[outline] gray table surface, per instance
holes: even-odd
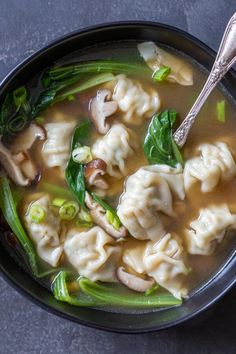
[[[236,289],[231,290],[220,303],[197,324],[186,327],[170,329],[157,333],[141,335],[122,335],[107,333],[77,325],[48,313],[30,302],[15,291],[0,277],[0,354],[63,353],[103,353],[146,353],[236,353],[236,303],[235,299]],[[161,22],[176,26],[190,33],[207,43],[210,47],[217,49],[223,31],[228,19],[236,9],[236,0],[121,0],[117,1],[105,0],[0,0],[0,80],[4,77],[17,63],[55,38],[74,30],[91,25],[110,21],[125,20],[148,20]]]

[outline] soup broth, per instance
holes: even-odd
[[[214,252],[208,255],[189,254],[185,236],[187,230],[191,229],[190,225],[193,220],[197,220],[201,209],[205,209],[226,204],[232,214],[236,214],[236,177],[229,180],[220,179],[215,188],[206,193],[201,191],[201,184],[198,180],[189,187],[183,200],[172,193],[173,213],[161,213],[161,219],[165,233],[176,235],[178,242],[182,243],[184,258],[189,274],[184,277],[184,285],[189,295],[212,277],[214,273],[218,270],[234,248],[234,231],[228,231],[223,240],[216,245]],[[235,159],[236,155],[235,136],[236,121],[235,105],[219,87],[213,91],[200,113],[181,152],[185,162],[199,155],[197,149],[202,144],[214,144],[218,142],[225,143]],[[159,82],[155,81],[151,76],[145,75],[137,71],[126,75],[129,79],[139,83],[144,91],[148,92],[152,90],[158,94],[161,104],[158,112],[173,109],[178,112],[176,128],[192,106],[206,79],[207,75],[201,67],[188,58],[170,48],[165,48],[165,50],[189,65],[193,78],[193,84],[188,86],[166,80]],[[128,172],[118,177],[105,173],[103,178],[109,187],[101,192],[98,188],[90,188],[102,199],[116,211],[123,204],[122,194],[127,192],[128,179],[141,168],[150,164],[144,152],[143,144],[153,114],[142,120],[141,124],[131,124],[123,121],[124,112],[119,109],[105,120],[111,126],[122,123],[132,136],[132,142],[135,146],[135,153],[125,161],[125,167]],[[56,198],[63,199],[64,197],[58,194],[55,186],[68,191],[69,200],[77,201],[77,197],[69,187],[65,177],[65,169],[60,167],[48,167],[41,152],[45,147],[45,139],[35,141],[30,151],[31,157],[36,163],[41,176],[40,180],[36,183],[26,187],[19,187],[21,198],[17,209],[21,222],[26,229],[26,215],[33,202],[46,193],[51,199],[50,203]],[[91,101],[97,94],[98,90],[114,90],[114,82],[109,81],[74,95],[68,100],[54,104],[48,108],[40,112],[41,126],[45,129],[45,123],[73,122],[74,126],[69,139],[66,143],[71,147],[71,140],[75,127],[80,125],[87,117],[91,121]],[[56,65],[72,65],[90,60],[106,59],[141,63],[140,65],[146,66],[137,49],[137,43],[128,41],[101,45],[73,53],[69,56],[61,59]],[[128,234],[120,239],[114,238],[113,243],[121,248],[120,254],[116,261],[116,268],[125,267],[125,272],[148,282],[155,272],[151,273],[139,272],[124,261],[123,254],[130,249],[139,249],[141,254],[153,240],[134,237],[128,227]],[[79,275],[86,276],[86,272],[82,274],[76,268],[76,261],[71,263],[70,256],[63,251],[58,262],[54,267],[60,269],[65,267],[71,271],[71,281],[68,288],[72,294],[77,294],[79,287],[75,282]],[[75,219],[63,221],[65,231],[60,237],[60,243],[64,243],[69,229],[77,228],[79,233],[86,232],[91,229],[97,223],[91,220],[91,225],[75,224]],[[103,139],[105,135],[98,132],[93,124],[85,145],[89,147],[94,146],[98,139]],[[220,100],[225,102],[225,113],[224,122],[217,120],[217,104]],[[51,275],[41,280],[50,290],[55,275]],[[37,75],[29,85],[36,93],[40,88]],[[119,288],[126,293],[133,293],[135,289],[129,290],[122,284],[115,284],[114,289]],[[41,259],[41,266],[46,270],[53,268]],[[51,206],[53,215],[57,213],[57,206]],[[157,294],[166,290],[154,289]],[[83,249],[77,257],[83,257]],[[37,250],[37,241],[33,241],[34,246]],[[9,146],[15,141],[12,137]],[[70,88],[76,87],[76,82]],[[101,264],[101,269],[106,267]],[[96,280],[92,275],[91,280]]]

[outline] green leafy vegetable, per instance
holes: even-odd
[[[67,283],[66,281],[68,276],[68,272],[66,271],[60,271],[53,281],[52,286],[54,297],[58,300],[64,302],[66,302],[74,306],[99,306],[100,302],[95,299],[85,295],[85,297],[83,293],[79,292],[79,295],[70,295],[68,290]]]
[[[119,218],[115,210],[111,207],[103,200],[96,195],[96,194],[92,192],[91,194],[93,198],[97,203],[103,207],[103,209],[107,212],[106,215],[108,222],[113,225],[113,226],[117,231],[121,227],[121,223]]]
[[[136,63],[119,62],[112,60],[99,60],[97,61],[88,62],[84,63],[81,63],[59,67],[55,67],[47,71],[44,78],[44,86],[48,87],[53,81],[62,82],[69,77],[72,77],[78,75],[90,74],[99,73],[104,73],[121,74],[119,73],[128,74],[134,74],[134,75],[138,72],[139,74],[150,75],[152,71],[144,65],[140,63],[136,62]]]
[[[39,95],[36,98],[33,93],[27,91],[25,86],[21,86],[12,92],[7,94],[3,103],[0,109],[0,136],[13,135],[21,131],[31,120],[36,119],[40,125],[43,121],[39,115],[42,111],[51,105],[67,99],[70,101],[75,99],[75,94],[79,93],[95,86],[114,79],[114,74],[122,73],[125,74],[134,74],[137,72],[140,74],[150,74],[151,72],[146,66],[139,63],[128,63],[112,61],[95,61],[87,63],[80,63],[71,66],[55,67],[46,71],[42,78],[42,88]],[[75,87],[69,88],[69,86],[76,84],[79,83]],[[86,78],[89,73],[90,77]]]
[[[160,82],[164,81],[169,75],[171,73],[171,69],[170,67],[162,66],[162,67],[154,72],[152,77],[153,77],[154,80]]]
[[[144,152],[150,164],[166,164],[172,167],[175,167],[177,163],[183,164],[183,160],[180,152],[173,138],[173,127],[176,121],[177,112],[173,110],[166,110],[154,116],[149,126],[147,134],[144,141]]]
[[[13,135],[21,131],[25,126],[30,119],[30,111],[31,107],[27,94],[26,87],[22,86],[12,92],[7,94],[3,103],[0,110],[0,135],[6,136],[9,135]]]
[[[145,295],[149,295],[153,293],[154,292],[159,289],[159,285],[157,284],[154,285],[149,289],[145,292]]]
[[[78,295],[73,295],[69,294],[67,283],[68,271],[60,271],[53,281],[52,287],[55,298],[60,301],[66,302],[74,306],[123,306],[142,307],[140,308],[151,307],[159,307],[179,305],[183,302],[177,299],[170,294],[158,294],[153,292],[152,294],[148,295],[132,292],[125,293],[109,286],[100,285],[85,278],[80,278],[78,281],[80,289]]]
[[[10,185],[8,179],[5,177],[0,177],[0,207],[2,211],[4,217],[25,252],[27,256],[30,267],[32,272],[36,277],[41,278],[45,277],[56,272],[58,272],[58,268],[56,268],[44,271],[43,272],[39,271],[37,263],[37,255],[35,250],[22,225],[17,213],[16,206],[20,199],[19,195],[15,191],[11,191]]]
[[[217,104],[216,108],[217,112],[217,120],[220,122],[224,123],[225,121],[225,100],[220,100],[222,101],[218,101]]]
[[[51,105],[64,100],[73,98],[74,100],[74,95],[81,92],[93,87],[114,79],[113,75],[109,73],[101,74],[100,75],[94,76],[80,83],[81,75],[76,75],[71,78],[64,81],[58,82],[52,82],[50,86],[48,86],[45,90],[40,93],[40,95],[34,104],[32,110],[32,117],[36,117],[42,111]],[[74,87],[74,88],[67,91],[60,92],[67,87],[78,82],[79,80],[78,86]]]
[[[80,287],[84,293],[94,298],[99,301],[105,305],[116,306],[123,306],[142,307],[140,308],[149,307],[161,307],[179,305],[183,302],[181,300],[177,299],[172,295],[167,293],[159,293],[154,292],[149,295],[142,294],[129,291],[129,293],[124,293],[118,290],[108,286],[101,285],[97,283],[90,281],[89,279],[81,278],[79,282]]]
[[[5,218],[7,222],[16,236],[19,242],[27,255],[29,262],[31,268],[34,275],[38,275],[37,258],[36,252],[23,227],[21,223],[17,213],[16,206],[10,186],[8,181],[6,177],[0,177],[0,207]]]
[[[26,103],[27,95],[26,87],[22,86],[20,87],[14,91],[13,92],[13,97],[14,103],[16,107],[16,111],[18,112],[21,106],[22,106]]]
[[[82,92],[88,89],[93,87],[104,83],[115,79],[114,75],[110,73],[104,73],[92,77],[81,83],[79,82],[78,86],[74,87],[74,88],[64,92],[56,97],[53,102],[54,103],[62,101],[74,95]]]
[[[41,116],[37,116],[35,119],[35,121],[38,125],[42,125],[45,121],[45,118]]]
[[[71,150],[71,156],[66,168],[65,175],[67,183],[69,187],[74,194],[77,200],[82,207],[86,208],[84,201],[85,199],[85,195],[86,189],[84,177],[84,166],[75,162],[72,157],[72,153],[75,148],[85,145],[85,142],[88,138],[91,127],[91,123],[87,120],[80,125],[76,128],[72,139]]]

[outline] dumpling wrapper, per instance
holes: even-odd
[[[161,104],[160,102],[160,98],[156,91],[151,87],[144,90],[140,82],[129,78],[122,74],[117,76],[116,75],[117,82],[113,94],[112,99],[116,101],[120,110],[124,113],[121,118],[123,121],[125,123],[133,125],[140,125],[146,119],[150,119],[159,109]]]
[[[190,67],[184,60],[177,57],[158,47],[155,43],[151,42],[144,42],[137,45],[140,54],[143,58],[147,64],[154,72],[164,66],[171,68],[171,72],[165,80],[172,82],[176,82],[180,84],[185,86],[189,86],[193,85],[193,75],[192,71]]]
[[[38,223],[33,223],[28,211],[24,217],[24,224],[30,238],[36,246],[37,253],[40,258],[55,268],[58,264],[61,256],[63,252],[63,247],[62,243],[60,239],[60,232],[61,230],[60,219],[53,214],[50,209],[50,200],[49,195],[45,194],[38,199],[31,203],[29,207],[31,207],[34,205],[40,205],[45,209],[46,215],[42,222]]]
[[[187,275],[189,271],[184,261],[184,251],[182,245],[174,238],[169,234],[167,234],[155,243],[151,241],[148,243],[143,257],[144,266],[148,275],[154,278],[157,283],[158,284],[169,291],[171,293],[177,298],[180,299],[187,295],[187,290],[184,284],[184,280],[183,276]]]
[[[221,142],[218,142],[214,144],[201,144],[198,148],[200,155],[199,157],[195,157],[187,161],[185,165],[184,172],[184,181],[185,189],[188,190],[195,182],[200,181],[201,183],[201,191],[204,193],[210,192],[217,186],[220,181],[228,181],[232,179],[236,174],[236,165],[232,155],[226,144]]]
[[[91,149],[92,153],[95,158],[99,158],[106,162],[107,166],[106,171],[108,175],[119,178],[124,177],[129,173],[128,163],[128,159],[132,157],[135,153],[136,144],[136,140],[131,131],[122,124],[116,122],[110,129],[106,135],[100,138],[93,144]]]
[[[185,238],[188,252],[191,254],[204,255],[211,255],[215,250],[217,243],[222,242],[228,230],[236,229],[236,215],[231,213],[227,205],[225,204],[218,206],[211,206],[207,208],[200,210],[200,214],[197,220],[193,220],[190,224],[190,228],[186,230],[185,234]]]
[[[165,233],[161,217],[161,213],[170,216],[174,215],[172,203],[173,202],[171,190],[173,189],[179,197],[184,198],[182,168],[179,164],[176,168],[171,168],[168,166],[153,165],[151,166],[146,166],[139,169],[132,175],[127,178],[125,185],[125,190],[120,198],[120,202],[118,206],[117,213],[122,223],[128,230],[132,236],[140,240],[149,239],[156,240],[162,237]]]
[[[44,125],[47,134],[47,138],[44,144],[42,151],[42,156],[45,163],[47,167],[51,168],[52,167],[60,167],[64,171],[69,158],[71,146],[71,140],[73,131],[76,125],[76,122],[72,121],[70,122],[58,122],[48,123]]]
[[[143,243],[134,244],[136,245],[132,244],[131,246],[125,244],[123,255],[123,258],[122,258],[124,265],[129,267],[135,271],[137,273],[141,274],[145,274],[145,267],[143,261],[143,256],[145,251],[146,243],[141,242]]]
[[[93,281],[116,282],[116,271],[117,265],[121,252],[121,246],[115,243],[114,239],[107,234],[100,226],[95,226],[88,230],[81,232],[81,230],[74,228],[68,231],[64,245],[64,250],[69,262],[73,265],[80,275],[85,277]]]

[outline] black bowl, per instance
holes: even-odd
[[[73,307],[68,304],[59,302],[54,299],[51,293],[37,282],[19,266],[14,261],[0,243],[0,268],[7,281],[19,291],[39,305],[51,312],[81,324],[105,330],[127,333],[138,333],[155,331],[176,325],[193,317],[200,313],[218,300],[232,287],[236,280],[236,264],[235,251],[230,254],[227,260],[218,272],[194,294],[180,306],[142,314],[115,313],[87,308],[79,308]],[[126,40],[148,40],[157,41],[181,51],[195,60],[208,70],[211,68],[216,54],[204,44],[190,35],[173,27],[149,22],[126,22],[122,23],[116,23],[93,27],[77,32],[72,33],[52,43],[29,58],[15,68],[2,82],[0,88],[0,101],[7,92],[26,82],[34,75],[60,58],[73,51],[92,45],[109,41]],[[223,80],[223,85],[229,94],[236,100],[236,74],[232,69]]]

